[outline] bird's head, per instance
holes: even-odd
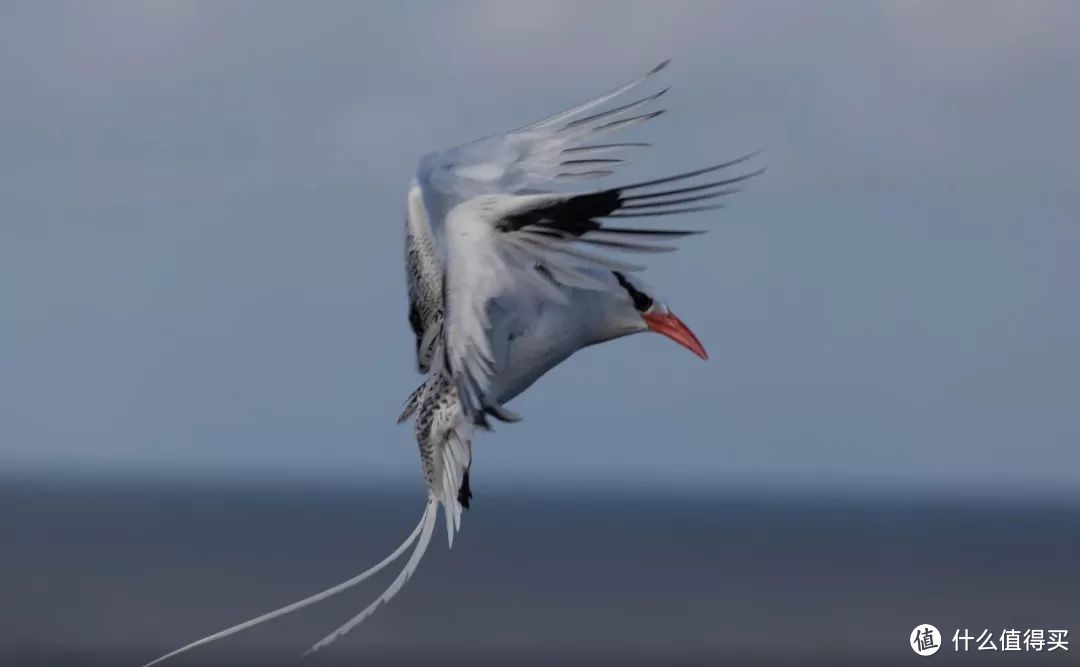
[[[616,271],[612,273],[623,291],[617,293],[621,306],[618,318],[624,321],[627,329],[626,333],[635,333],[649,331],[663,335],[689,350],[702,359],[707,360],[708,356],[703,346],[694,334],[668,307],[665,301],[649,286],[641,278]]]

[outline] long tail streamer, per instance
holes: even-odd
[[[393,597],[416,569],[430,539],[437,513],[437,501],[429,498],[422,517],[408,538],[384,559],[373,567],[347,580],[308,597],[192,642],[146,664],[142,667],[150,667],[196,648],[224,638],[274,619],[289,614],[338,594],[359,584],[389,566],[420,538],[420,542],[402,572],[389,588],[376,601],[350,622],[317,644],[312,650],[322,647],[349,631],[373,612],[375,608]]]
[[[312,646],[304,655],[308,655],[325,647],[346,634],[365,620],[377,610],[380,606],[393,598],[415,572],[429,545],[438,513],[438,499],[430,496],[421,523],[422,527],[416,547],[400,573],[386,590],[373,602],[362,611],[336,630]]]

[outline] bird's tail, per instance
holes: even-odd
[[[418,528],[419,532],[415,548],[401,571],[388,588],[363,610],[344,624],[312,646],[304,655],[320,650],[346,634],[373,614],[380,606],[393,598],[415,572],[427,549],[436,523],[439,500],[430,494]]]
[[[305,655],[323,648],[350,631],[396,595],[416,570],[428,547],[437,521],[439,504],[443,506],[448,539],[452,547],[454,533],[460,529],[463,508],[468,508],[471,495],[469,484],[472,426],[465,421],[452,386],[439,373],[433,373],[425,384],[407,399],[403,417],[415,416],[417,420],[417,436],[428,489],[428,498],[420,520],[408,538],[383,560],[371,568],[328,589],[190,643],[142,666],[150,667],[183,653],[309,606],[355,586],[388,567],[412,547],[412,552],[407,562],[390,586],[362,611],[336,630],[312,646]]]
[[[402,570],[386,590],[363,610],[337,629],[312,646],[304,655],[320,650],[346,634],[373,614],[378,608],[396,595],[415,572],[427,549],[437,521],[439,504],[442,505],[449,546],[452,547],[454,534],[460,529],[463,508],[467,509],[472,494],[469,485],[469,470],[471,463],[471,446],[472,426],[465,421],[458,401],[441,402],[437,400],[438,394],[420,394],[424,398],[431,399],[445,411],[441,417],[450,423],[446,430],[438,430],[433,441],[431,430],[420,425],[417,433],[428,484],[428,500],[421,521],[407,543],[415,539],[417,544]],[[453,391],[447,383],[446,390]]]
[[[336,631],[312,647],[308,652],[316,650],[330,643],[350,630],[374,612],[377,607],[388,601],[395,595],[414,572],[426,550],[436,522],[438,500],[430,495],[420,520],[408,538],[384,559],[373,567],[347,580],[308,597],[202,638],[146,663],[143,667],[150,667],[198,647],[224,638],[282,616],[289,614],[333,596],[357,585],[386,568],[399,558],[411,545],[417,544],[404,568],[387,590],[362,612]]]
[[[437,520],[439,504],[442,504],[449,545],[452,548],[454,535],[460,528],[463,508],[468,508],[471,491],[469,487],[469,470],[471,463],[472,426],[464,420],[459,401],[453,396],[448,400],[444,400],[447,394],[453,394],[453,387],[438,371],[434,371],[427,381],[407,400],[402,419],[412,416],[417,420],[416,432],[428,488],[428,500],[419,525],[407,542],[417,540],[413,551],[402,570],[388,588],[363,610],[337,629],[312,646],[304,655],[320,650],[346,634],[373,614],[380,606],[393,598],[416,571],[429,545]],[[433,427],[432,422],[438,422],[444,426]]]

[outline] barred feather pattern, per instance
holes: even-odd
[[[419,188],[414,185],[409,190],[405,242],[405,259],[409,308],[409,323],[415,337],[418,372],[427,373],[440,337],[443,315],[443,268],[433,234],[429,224]]]
[[[440,369],[433,369],[424,385],[415,413],[415,435],[420,452],[421,463],[429,493],[443,505],[449,545],[452,546],[454,534],[460,529],[463,504],[468,502],[467,477],[471,463],[471,444],[472,426],[465,418],[454,382]]]
[[[415,430],[428,492],[428,498],[413,551],[405,565],[388,588],[363,610],[334,631],[312,646],[308,653],[318,651],[339,639],[372,615],[378,608],[395,597],[416,571],[428,547],[436,521],[438,505],[442,504],[449,545],[452,547],[454,535],[460,527],[463,507],[468,501],[468,471],[471,460],[471,441],[472,427],[465,419],[453,382],[446,376],[441,366],[434,366],[419,392],[418,400],[413,411]]]

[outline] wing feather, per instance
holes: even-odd
[[[658,116],[663,110],[634,114],[638,110],[658,100],[668,88],[608,109],[596,110],[643,85],[666,67],[669,61],[664,61],[645,74],[604,94],[541,120],[509,132],[481,139],[426,156],[421,161],[417,175],[429,216],[437,236],[451,209],[469,199],[486,194],[521,194],[549,189],[552,181],[601,178],[613,174],[611,169],[597,167],[616,166],[620,161],[580,162],[600,154],[609,155],[627,148],[648,146],[643,142],[597,143],[596,139],[602,134],[632,126]]]
[[[638,87],[652,76],[661,71],[669,65],[671,59],[666,59],[647,73],[602,95],[521,128],[516,131],[523,131],[537,129],[553,125],[578,115],[603,104],[625,93]]]

